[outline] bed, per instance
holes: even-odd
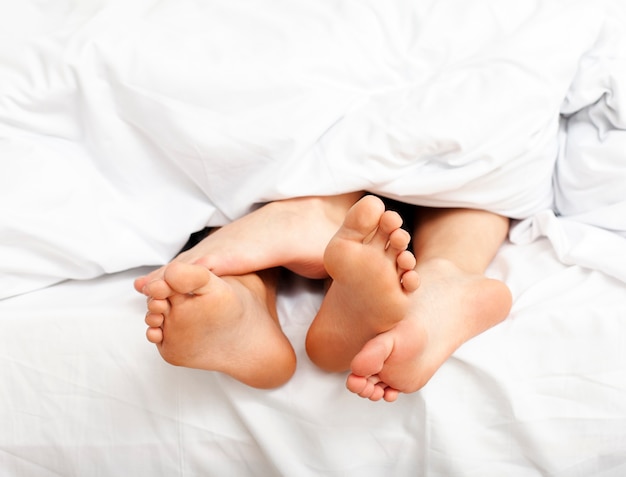
[[[0,7],[0,377],[0,475],[14,477],[89,476],[559,476],[623,476],[626,472],[626,33],[626,9],[621,2],[400,1],[384,5],[375,1],[226,1],[80,1],[3,3]],[[422,390],[389,403],[363,400],[345,390],[345,375],[320,372],[303,351],[305,332],[323,297],[322,285],[287,273],[281,281],[278,302],[280,320],[298,355],[298,368],[292,380],[276,390],[254,390],[221,374],[170,366],[145,339],[145,298],[133,291],[133,279],[169,261],[198,229],[225,224],[265,202],[300,195],[327,195],[360,189],[410,203],[436,207],[479,207],[513,217],[511,232],[487,272],[508,283],[515,301],[508,319],[462,346]]]

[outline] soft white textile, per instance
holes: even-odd
[[[241,216],[257,203],[296,195],[331,194],[360,188],[423,205],[480,207],[522,219],[553,207],[552,171],[559,152],[559,114],[584,109],[598,99],[587,91],[599,88],[619,103],[622,78],[606,58],[606,47],[621,30],[607,21],[624,3],[552,0],[539,2],[446,0],[381,2],[374,0],[308,0],[289,4],[276,0],[153,1],[12,2],[0,1],[0,286],[0,296],[12,296],[68,278],[83,279],[142,265],[166,263],[190,234],[206,224],[217,225]],[[597,118],[612,112],[613,100],[595,109]],[[569,183],[559,178],[560,195],[567,200]],[[622,198],[622,187],[613,182],[607,186]],[[580,59],[593,63],[593,74],[588,73]],[[621,205],[609,215],[624,214]]]
[[[293,380],[279,390],[256,391],[219,374],[168,366],[144,337],[144,298],[132,291],[132,279],[146,269],[84,281],[71,281],[28,294],[0,301],[0,382],[0,475],[8,477],[72,477],[273,476],[516,477],[548,476],[569,477],[623,477],[626,466],[626,287],[600,272],[561,264],[545,238],[528,245],[505,245],[490,269],[489,275],[507,280],[516,300],[511,314],[505,322],[461,347],[421,392],[401,396],[396,403],[371,403],[350,394],[344,387],[345,376],[322,373],[305,358],[304,335],[321,297],[321,290],[296,282],[280,292],[279,311],[284,330],[294,344],[300,362]]]
[[[0,475],[9,477],[104,476],[362,476],[499,477],[503,476],[622,477],[626,471],[626,201],[624,193],[626,4],[622,1],[553,0],[537,1],[490,0],[305,0],[294,2],[275,0],[58,0],[51,2],[0,0],[0,383]],[[298,280],[284,286],[278,300],[280,320],[298,355],[299,367],[292,381],[276,391],[256,391],[219,374],[168,366],[144,337],[145,299],[132,291],[132,279],[147,270],[133,267],[166,263],[194,230],[231,221],[261,202],[297,195],[332,194],[360,188],[423,205],[482,207],[520,219],[488,272],[508,283],[516,299],[509,319],[458,349],[423,390],[391,404],[363,401],[344,390],[345,376],[322,373],[307,360],[302,342],[322,292]]]
[[[574,263],[593,268],[598,268],[626,282],[626,30],[626,3],[610,2],[602,32],[593,48],[581,60],[579,70],[562,106],[561,144],[554,174],[555,194],[555,210],[542,212],[517,226],[511,234],[512,240],[521,243],[543,236],[549,237],[559,256],[565,263]]]

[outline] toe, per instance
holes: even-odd
[[[175,291],[171,288],[167,282],[161,279],[157,279],[146,284],[143,288],[143,293],[148,296],[154,299],[162,300],[167,298],[171,296]]]
[[[385,386],[381,384],[375,384],[372,392],[367,398],[371,401],[379,401],[384,397],[385,391]]]
[[[400,215],[396,212],[392,210],[387,210],[381,215],[379,223],[379,227],[382,233],[389,235],[394,231],[402,226],[403,221]]]
[[[164,276],[166,282],[177,294],[204,294],[208,289],[209,282],[211,281],[212,273],[206,268],[200,265],[179,263],[173,262],[166,268]]]
[[[400,228],[402,225],[402,219],[398,213],[391,210],[386,210],[380,218],[378,228],[371,241],[375,247],[380,247],[386,250],[401,250],[407,247],[411,238],[408,232]]]
[[[148,280],[147,276],[142,276],[134,280],[133,285],[136,291],[140,293],[143,293],[143,289],[145,285],[146,285]]]
[[[377,229],[381,216],[384,212],[384,203],[378,198],[369,194],[360,200],[348,211],[340,232],[347,239],[362,241],[366,241]]]
[[[157,280],[162,278],[164,267],[154,270],[146,275],[137,278],[134,282],[134,287],[136,291],[143,294],[147,294],[144,289],[149,283]]]
[[[149,311],[154,313],[163,314],[169,312],[170,308],[169,302],[165,299],[160,299],[150,298],[147,303],[147,307]]]
[[[404,250],[397,256],[396,261],[397,268],[402,271],[414,270],[416,266],[416,260],[414,255],[408,250]]]
[[[399,251],[406,250],[409,244],[411,237],[409,233],[405,230],[401,228],[397,228],[389,234],[389,249],[393,251]]]
[[[381,333],[366,343],[353,359],[351,363],[351,372],[358,376],[370,376],[375,375],[381,371],[387,358],[393,349],[393,339],[389,333]]]
[[[380,217],[376,232],[373,236],[371,242],[375,247],[379,247],[385,249],[389,248],[391,236],[396,230],[401,230],[402,220],[399,214],[394,211],[385,211]]]
[[[361,393],[358,393],[359,396],[368,399],[372,401],[376,401],[380,400],[383,396],[384,392],[384,387],[385,386],[381,387],[381,382],[380,378],[376,375],[370,376],[366,379],[367,384]]]
[[[351,373],[346,380],[346,388],[350,391],[354,393],[359,395],[364,392],[369,383],[366,377],[356,375]]]
[[[386,402],[392,402],[396,401],[399,396],[400,392],[396,389],[389,387],[387,387],[384,391],[384,395],[383,397]]]
[[[403,289],[407,292],[413,292],[419,288],[420,284],[420,276],[416,271],[412,270],[408,270],[402,274],[400,281]]]
[[[149,342],[156,344],[164,342],[163,341],[163,332],[161,328],[159,327],[149,327],[146,332],[146,338],[147,338]]]
[[[154,328],[158,328],[162,326],[164,321],[164,315],[157,313],[148,312],[145,318],[145,322],[149,327]]]

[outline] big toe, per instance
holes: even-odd
[[[179,294],[204,294],[208,289],[212,274],[208,269],[200,265],[172,262],[166,269],[164,275],[165,280],[169,286]]]
[[[353,240],[364,241],[376,231],[381,217],[385,211],[384,203],[378,197],[371,195],[367,195],[354,204],[345,217],[344,222],[338,233],[344,238]]]
[[[376,375],[382,370],[386,360],[390,355],[393,348],[393,340],[388,333],[383,333],[373,338],[365,344],[361,350],[353,359],[350,367],[353,374],[366,377]]]

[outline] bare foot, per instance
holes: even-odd
[[[218,277],[203,266],[174,262],[164,270],[164,279],[147,286],[150,296],[146,318],[148,340],[156,345],[163,358],[172,365],[223,372],[248,385],[259,388],[272,388],[284,384],[292,375],[295,370],[296,360],[292,347],[280,328],[275,310],[275,290],[271,284],[275,277],[267,275],[262,278],[256,273],[239,277]]]
[[[397,213],[385,210],[383,202],[374,196],[365,196],[350,209],[342,226],[329,243],[324,256],[324,264],[333,281],[307,334],[306,346],[310,359],[322,369],[330,371],[346,371],[352,359],[370,339],[382,332],[388,331],[407,315],[411,294],[419,286],[419,278],[415,270],[415,258],[407,249],[411,236],[401,228],[402,220]]]
[[[279,266],[283,266],[300,275],[310,278],[324,278],[328,277],[323,264],[323,255],[327,244],[341,224],[348,210],[363,194],[361,192],[328,197],[308,197],[272,202],[232,223],[218,229],[191,249],[178,255],[173,261],[185,263],[200,263],[219,276],[228,275],[240,275]],[[146,284],[155,280],[162,279],[166,265],[145,276],[138,278],[134,284],[137,291],[142,292]]]
[[[423,387],[440,367],[451,355],[462,344],[500,322],[509,314],[512,300],[510,292],[504,283],[462,271],[450,262],[442,260],[433,260],[416,266],[421,280],[419,289],[409,298],[411,302],[406,317],[392,328],[368,341],[360,352],[352,359],[351,372],[346,383],[349,390],[363,397],[375,400],[395,401],[400,393],[412,393]]]

